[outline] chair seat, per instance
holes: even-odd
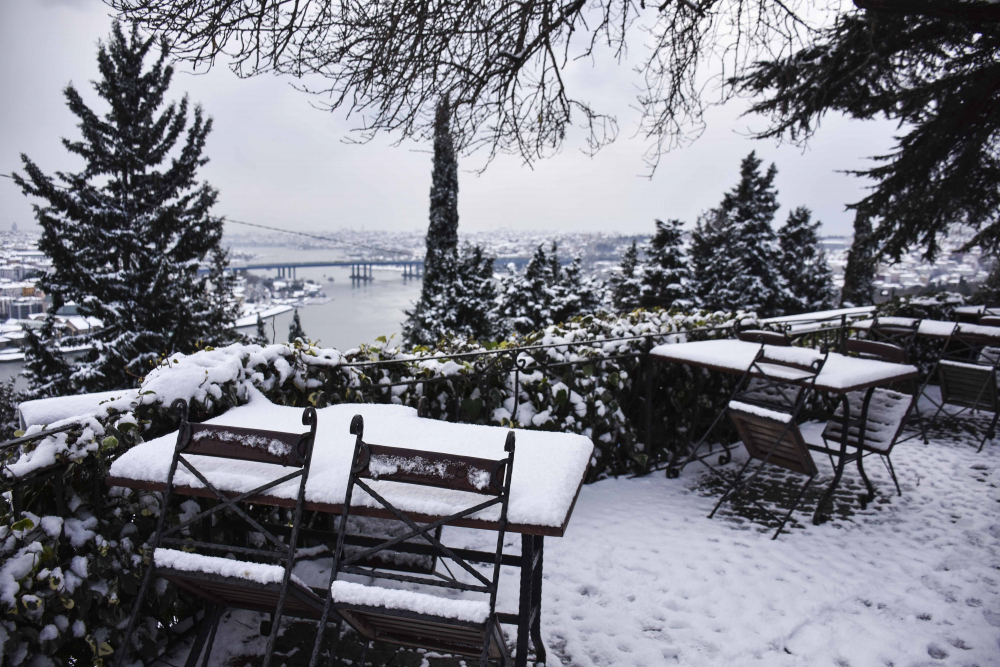
[[[341,580],[332,583],[331,592],[333,601],[339,606],[345,605],[389,609],[477,624],[485,623],[489,615],[489,601],[451,598],[409,590],[362,584]]]
[[[265,612],[273,611],[279,597],[285,571],[282,566],[190,553],[172,549],[158,548],[153,552],[158,575],[194,594],[233,607]],[[301,618],[318,619],[322,613],[323,601],[301,579],[293,574],[290,579],[284,614]]]
[[[885,452],[891,449],[902,423],[914,400],[914,396],[878,387],[873,393],[869,406],[865,428],[864,449],[880,452]],[[856,446],[860,427],[860,418],[865,392],[850,392],[847,396],[849,402],[852,419],[848,431],[848,445]],[[841,403],[823,431],[823,439],[840,442],[843,428],[843,406]]]

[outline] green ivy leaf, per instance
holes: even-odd
[[[12,531],[19,531],[23,532],[28,531],[34,528],[34,524],[32,520],[28,518],[24,518],[14,523],[11,527]]]
[[[102,441],[102,450],[114,449],[114,448],[118,447],[119,443],[118,439],[112,435],[105,437]]]

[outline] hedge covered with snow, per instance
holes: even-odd
[[[49,656],[56,664],[83,663],[105,664],[122,639],[120,634],[149,553],[148,545],[160,508],[160,494],[101,487],[109,463],[137,442],[172,431],[178,422],[168,408],[177,397],[189,401],[191,421],[203,421],[245,401],[252,385],[277,404],[297,406],[358,402],[388,402],[416,406],[423,396],[431,418],[581,433],[592,438],[596,446],[589,479],[644,470],[686,439],[694,424],[718,410],[730,379],[673,365],[657,366],[652,377],[651,442],[646,442],[646,389],[640,355],[657,343],[730,336],[730,316],[724,313],[691,315],[639,310],[626,316],[592,315],[494,346],[463,340],[447,340],[434,349],[418,348],[405,352],[385,341],[343,353],[300,342],[267,346],[237,345],[167,358],[134,389],[102,404],[96,413],[76,420],[81,428],[22,447],[6,463],[5,482],[55,469],[64,489],[60,499],[48,482],[27,487],[24,496],[25,513],[17,523],[8,512],[0,526],[0,609],[0,648],[10,665],[28,664],[30,656]],[[173,636],[165,627],[190,616],[195,608],[172,587],[160,585],[147,602],[148,621],[140,629],[139,653],[150,658]],[[197,502],[188,500],[184,512],[197,512]],[[573,347],[579,341],[597,342]]]

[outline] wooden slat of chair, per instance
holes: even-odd
[[[730,408],[730,416],[750,456],[755,458],[798,473],[811,476],[816,474],[818,469],[796,423],[790,424],[758,415],[740,411]]]
[[[190,436],[181,453],[259,462],[287,466],[302,467],[303,463],[301,450],[303,434],[244,428],[211,424],[189,424]]]
[[[858,354],[859,356],[871,358],[893,363],[903,364],[907,363],[907,355],[904,349],[900,346],[889,343],[867,340],[849,338],[846,341],[846,346],[847,352]]]
[[[473,657],[480,657],[486,638],[486,631],[481,624],[463,624],[459,620],[446,624],[437,621],[436,617],[426,616],[398,611],[390,616],[378,608],[355,606],[338,606],[338,613],[355,629],[361,629],[362,633],[370,639],[419,648],[428,648]],[[491,659],[504,659],[509,661],[509,653],[498,624],[493,623],[494,641],[490,642],[489,654]]]
[[[791,346],[792,342],[790,338],[782,333],[764,330],[742,330],[737,333],[737,338],[741,341],[785,347]]]
[[[271,584],[248,586],[246,581],[235,577],[223,577],[196,572],[178,570],[167,568],[158,568],[156,574],[193,594],[225,606],[255,611],[263,613],[272,613],[276,607],[281,589],[280,584]],[[292,580],[289,585],[283,614],[318,621],[323,607],[323,600],[308,588]]]
[[[939,377],[943,402],[968,408],[996,412],[998,408],[996,373],[991,367],[986,366],[978,367],[971,364],[942,360],[939,364]]]

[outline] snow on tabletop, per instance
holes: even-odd
[[[784,423],[789,423],[791,420],[791,415],[789,414],[765,408],[755,405],[733,400],[728,405],[730,409],[752,414]]]
[[[477,623],[485,622],[489,614],[489,605],[487,601],[450,598],[395,588],[384,588],[377,586],[338,580],[331,585],[331,594],[334,601],[344,604],[387,608]]]
[[[503,449],[509,428],[451,423],[418,417],[415,409],[399,405],[343,404],[317,410],[318,426],[306,491],[306,501],[339,505],[344,500],[355,439],[348,430],[355,413],[364,416],[364,440],[373,444],[409,448],[498,460],[507,457]],[[581,435],[538,431],[516,430],[516,446],[508,522],[558,528],[566,519],[594,449],[591,440]],[[404,511],[440,516],[483,502],[481,496],[475,493],[373,480],[373,489]],[[165,483],[176,439],[175,432],[136,446],[113,462],[109,475],[141,481]],[[301,409],[274,405],[255,389],[250,391],[250,403],[232,409],[207,423],[302,433]],[[278,466],[248,461],[194,456],[197,468],[222,490],[246,492],[284,474]],[[299,480],[291,480],[269,491],[269,495],[284,498],[295,498]],[[189,471],[178,467],[174,484],[195,487],[203,486]],[[379,508],[376,501],[357,488],[351,504]],[[475,519],[498,521],[500,508],[495,506],[473,515]]]
[[[22,427],[37,425],[47,425],[74,417],[93,414],[98,410],[101,403],[133,393],[127,390],[114,391],[39,399],[22,402],[18,407],[22,422]]]
[[[650,353],[654,357],[672,361],[705,365],[742,372],[749,368],[761,347],[759,344],[730,339],[663,345],[653,348]],[[830,353],[815,385],[820,389],[837,391],[853,387],[893,380],[904,375],[918,372],[915,366],[890,363]],[[813,349],[767,346],[767,356],[774,358],[780,357],[790,361],[807,361],[821,355]]]
[[[918,334],[933,337],[947,337],[951,335],[957,325],[963,333],[994,337],[1000,339],[1000,327],[989,326],[924,319],[920,321],[920,325],[918,329]],[[880,324],[910,326],[918,320],[912,318],[886,317],[878,319]],[[874,320],[863,320],[850,325],[854,328],[866,330],[872,326]]]
[[[285,571],[283,567],[271,564],[257,563],[185,552],[173,549],[157,548],[154,553],[154,560],[157,567],[189,572],[199,572],[243,579],[264,585],[282,583]],[[293,575],[292,580],[304,585],[298,577]]]

